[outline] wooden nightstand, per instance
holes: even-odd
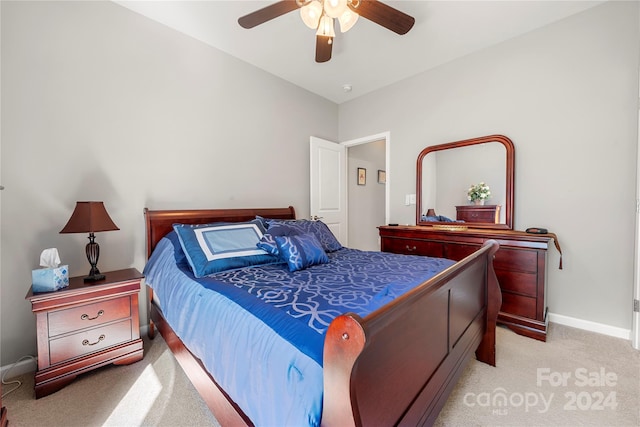
[[[132,268],[104,273],[105,279],[90,283],[85,283],[82,276],[70,278],[69,286],[57,291],[34,294],[31,289],[25,297],[32,303],[32,310],[36,316],[37,330],[38,369],[35,375],[35,389],[36,399],[45,396],[62,388],[75,379],[78,375],[108,364],[129,364],[143,359],[143,344],[139,332],[138,294],[143,276],[138,270]]]

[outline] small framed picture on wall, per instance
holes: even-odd
[[[366,185],[366,169],[364,168],[359,168],[361,167],[357,168],[357,184],[360,185]]]
[[[386,184],[386,171],[382,170],[378,170],[378,180],[377,178],[378,183],[382,184]]]

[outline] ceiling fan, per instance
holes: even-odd
[[[244,28],[249,29],[297,9],[300,9],[301,18],[306,25],[316,31],[316,62],[325,62],[331,59],[333,40],[335,36],[334,25],[334,18],[339,21],[341,32],[346,32],[352,27],[360,16],[378,24],[400,35],[406,34],[413,26],[416,19],[377,0],[282,0],[239,18],[238,23]]]

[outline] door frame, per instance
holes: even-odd
[[[639,102],[637,119],[638,117],[637,130],[638,128],[637,141],[636,174],[636,197],[635,246],[634,269],[632,312],[631,343],[633,348],[640,349],[640,311],[636,311],[636,305],[640,299],[640,104]],[[639,86],[638,98],[640,101],[640,72],[638,76]]]
[[[381,140],[385,140],[385,168],[386,174],[385,197],[385,224],[389,224],[390,214],[390,183],[393,175],[390,172],[390,144],[391,142],[390,131],[380,133],[345,141],[340,143],[347,148],[347,159],[348,157],[348,148],[359,145],[375,142]],[[349,184],[345,183],[347,200],[349,199],[348,185]],[[347,228],[348,226],[348,209],[347,211]]]

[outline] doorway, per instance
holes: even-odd
[[[378,134],[343,142],[347,149],[347,192],[348,206],[347,225],[349,247],[362,250],[379,251],[380,247],[378,231],[378,226],[388,223],[390,210],[389,205],[389,166],[390,136],[389,132]]]

